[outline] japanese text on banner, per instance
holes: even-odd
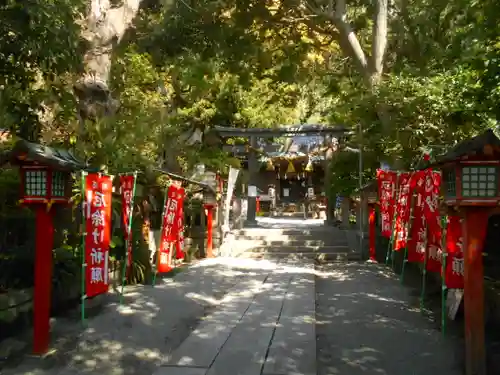
[[[183,211],[184,205],[184,197],[185,193],[183,188],[179,188],[178,210],[177,219],[176,218],[177,223],[176,228],[177,228],[176,251],[176,259],[184,259],[184,209]]]
[[[445,282],[447,287],[451,289],[463,289],[464,285],[464,259],[463,248],[462,225],[461,217],[456,216],[449,216],[447,225],[446,236],[447,255],[445,275]]]
[[[427,270],[438,273],[442,272],[441,262],[442,258],[442,243],[441,239],[442,235],[441,221],[439,209],[439,197],[441,181],[441,174],[430,169],[427,169],[425,175],[425,181],[423,198],[424,202],[423,212],[427,223],[428,229],[427,258]]]
[[[90,297],[107,292],[109,287],[108,278],[108,256],[110,240],[112,177],[99,174],[90,174],[86,176],[85,197],[85,216],[86,220],[85,257],[86,268],[85,269],[85,278],[86,296]]]
[[[382,236],[389,238],[391,237],[394,211],[394,205],[397,174],[394,172],[389,171],[377,170],[378,192],[379,196],[381,219],[381,232]]]
[[[160,246],[159,251],[158,272],[167,272],[171,270],[171,262],[172,256],[171,247],[178,239],[178,223],[179,207],[184,195],[184,190],[180,187],[174,185],[170,185],[167,194],[167,198],[165,203]]]
[[[401,173],[398,178],[398,190],[396,206],[396,212],[394,243],[394,250],[397,251],[407,246],[406,245],[408,234],[408,224],[410,211],[411,197],[411,179],[412,175],[409,173]]]
[[[120,177],[120,181],[122,204],[122,217],[124,232],[125,239],[127,244],[127,273],[132,261],[132,233],[130,225],[132,219],[133,203],[133,199],[135,179],[135,175],[125,175]]]
[[[407,258],[409,262],[423,262],[424,260],[427,243],[427,226],[423,211],[424,204],[423,197],[425,181],[425,171],[418,171],[413,175],[415,199],[412,212],[411,225],[408,242],[408,253]]]

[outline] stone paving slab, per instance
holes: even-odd
[[[153,375],[205,375],[208,369],[204,368],[192,367],[186,367],[184,366],[180,367],[164,366],[166,367],[161,367],[156,370]]]
[[[264,274],[256,276],[248,282],[242,282],[236,285],[229,292],[224,299],[222,308],[216,311],[205,319],[191,334],[173,353],[171,357],[168,361],[168,365],[208,368],[212,363],[234,328],[242,318],[254,299],[255,294],[260,292],[267,274]]]
[[[315,318],[315,278],[313,273],[295,274],[291,282],[284,302],[282,311],[269,351],[267,359],[262,374],[299,375],[316,375],[316,341]],[[310,261],[308,265],[305,260],[304,268],[314,271],[314,266]]]
[[[260,375],[273,334],[282,309],[283,301],[286,294],[291,276],[285,273],[275,273],[270,276],[264,285],[267,287],[265,291],[258,295],[240,323],[236,326],[206,375]]]

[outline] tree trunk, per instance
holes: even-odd
[[[86,120],[94,121],[103,116],[115,114],[119,107],[119,101],[112,98],[108,85],[112,59],[112,50],[119,43],[137,15],[142,0],[124,0],[117,6],[113,0],[90,0],[89,10],[83,28],[83,38],[88,42],[89,48],[84,58],[85,73],[74,87],[75,93],[78,99],[81,133],[85,132],[84,126]]]

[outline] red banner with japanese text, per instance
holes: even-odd
[[[424,214],[427,224],[427,266],[427,270],[433,272],[442,272],[441,260],[442,256],[442,234],[441,221],[439,209],[439,199],[441,180],[441,176],[440,172],[433,171],[428,168],[425,172],[424,205]]]
[[[86,297],[91,297],[108,292],[109,287],[108,268],[108,261],[111,225],[112,177],[96,173],[86,175],[85,188],[85,280]]]
[[[396,215],[394,231],[394,250],[397,251],[406,247],[408,235],[408,224],[410,212],[411,196],[411,173],[400,173],[398,177],[398,190],[396,206]]]
[[[179,186],[179,192],[178,209],[176,229],[177,229],[176,252],[176,259],[184,259],[184,202],[185,192],[183,188]]]
[[[409,231],[409,235],[407,249],[408,249],[407,258],[409,262],[423,262],[425,257],[425,251],[427,244],[427,224],[423,213],[424,203],[423,199],[425,179],[425,171],[416,171],[414,174],[412,179],[416,198],[413,204],[411,223],[411,227]]]
[[[167,197],[164,208],[162,229],[158,263],[158,272],[162,273],[168,272],[173,268],[171,267],[172,261],[172,250],[173,246],[178,240],[178,226],[179,206],[183,200],[184,192],[183,188],[173,184],[168,187]]]
[[[453,289],[464,289],[464,261],[463,246],[462,223],[461,217],[455,216],[448,216],[448,220],[446,232],[446,239],[447,253],[445,275],[445,283],[448,288]]]
[[[127,256],[127,275],[132,262],[132,236],[131,225],[133,206],[133,199],[135,180],[135,175],[124,175],[120,177],[120,182],[122,205],[122,220],[124,231],[124,235],[127,248],[126,252]]]
[[[381,235],[390,239],[392,232],[392,228],[394,213],[396,184],[397,176],[397,172],[378,170],[377,171],[378,193],[379,197],[381,220]]]

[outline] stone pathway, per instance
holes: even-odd
[[[111,375],[411,375],[460,375],[460,371],[455,360],[453,344],[442,337],[412,304],[416,302],[387,268],[374,264],[340,262],[318,265],[310,258],[292,259],[282,254],[274,259],[221,258],[204,261],[155,288],[148,286],[127,289],[126,307],[113,303],[103,313],[88,321],[86,329],[75,337],[72,347],[60,347],[57,355],[50,362],[27,359],[18,367],[0,371],[0,375],[79,375],[88,374]],[[270,223],[269,230],[275,230],[281,226],[295,223]],[[332,227],[331,236],[340,238],[342,232]]]

